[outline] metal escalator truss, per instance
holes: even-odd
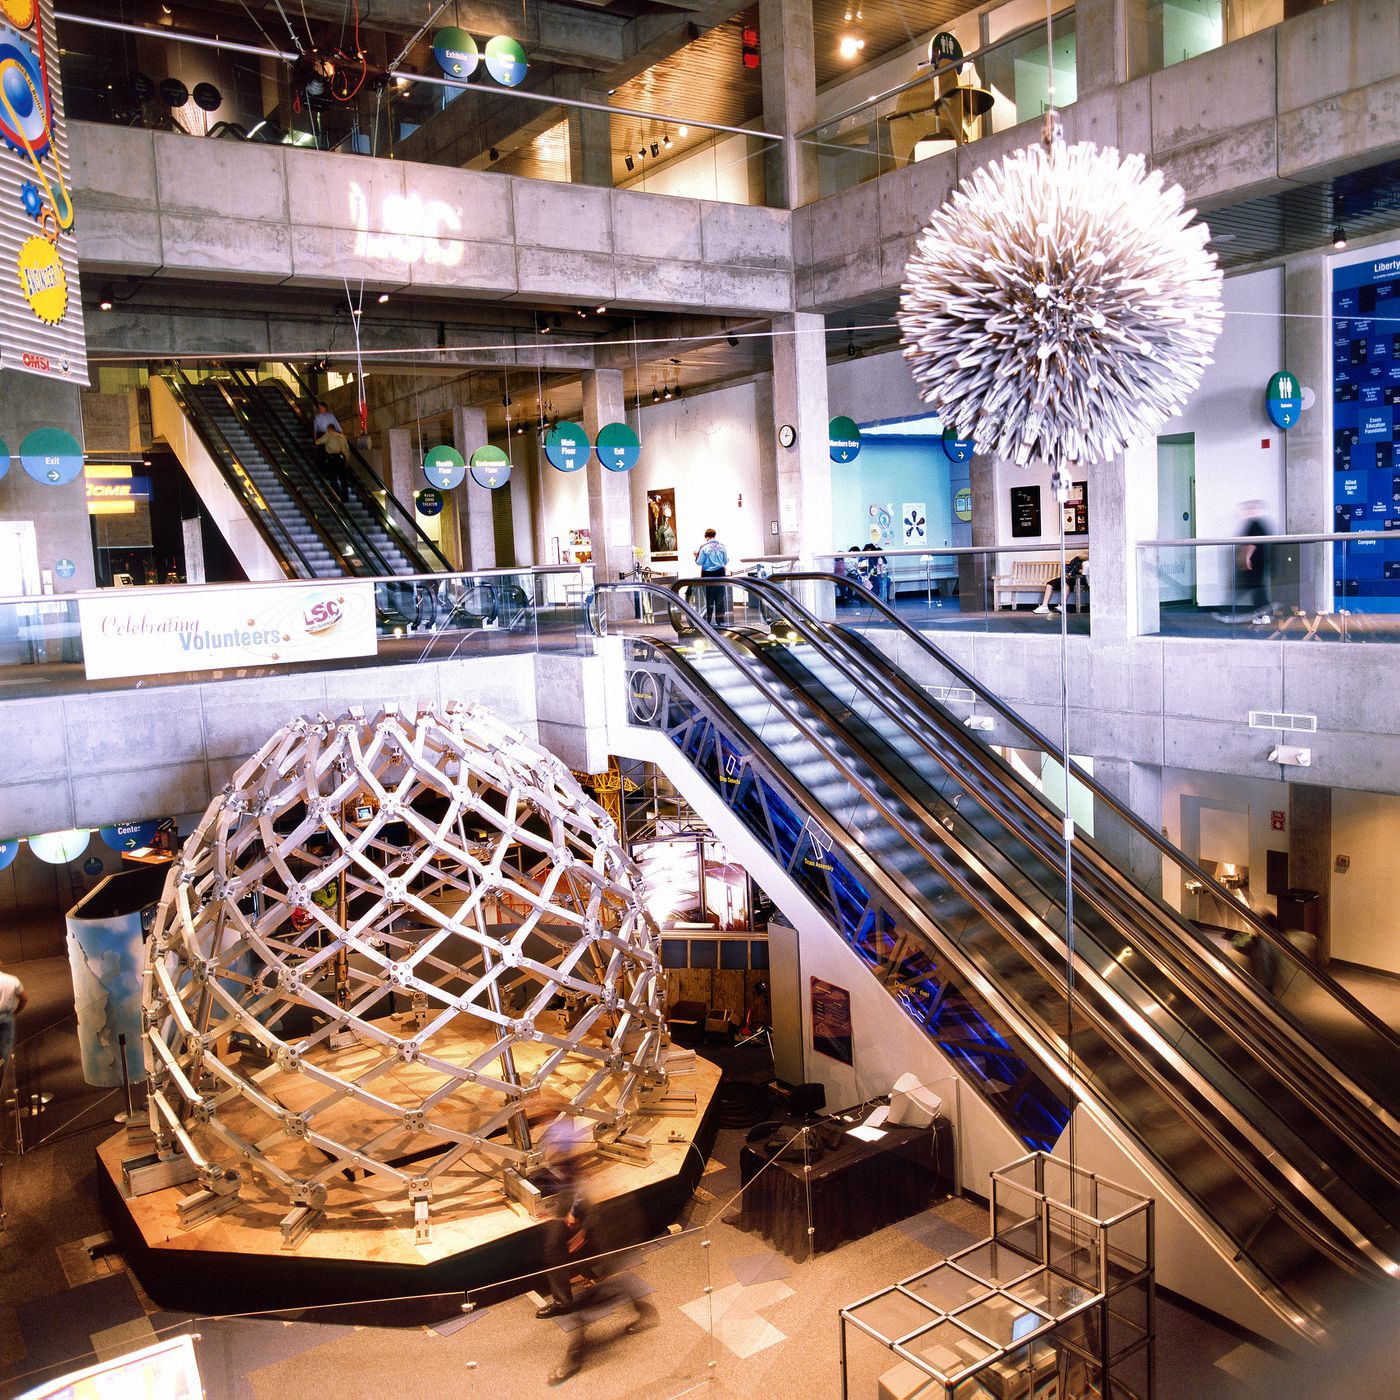
[[[1359,1255],[1385,1270],[1393,1267],[1387,1249],[1377,1245],[1318,1187],[1317,1172],[1298,1170],[1275,1146],[1291,1134],[1266,1097],[1238,1090],[1230,1099],[1215,1086],[1229,1081],[1229,1065],[1210,1066],[1207,1055],[1185,1055],[1140,1008],[1109,985],[1103,969],[1076,957],[1076,1019],[1081,1009],[1093,1033],[1077,1030],[1075,1046],[1082,1074],[1072,1085],[1101,1120],[1124,1130],[1177,1181],[1231,1178],[1228,1190],[1216,1181],[1214,1201],[1193,1198],[1198,1225],[1286,1318],[1306,1333],[1319,1329],[1316,1300],[1290,1297],[1287,1274],[1303,1269],[1293,1256],[1311,1251],[1323,1260],[1323,1272],[1356,1273]],[[976,989],[978,1016],[999,1046],[1014,1042],[1026,1068],[1036,1064],[1038,1084],[1062,1078],[1070,1049],[1052,1012],[1009,1002],[1001,990],[961,957],[957,939],[901,906],[900,889],[882,888],[881,872],[862,860],[860,841],[825,814],[798,815],[811,797],[783,783],[784,766],[751,740],[732,712],[692,674],[683,649],[633,642],[633,718],[662,729],[832,922],[905,1010],[970,1071],[970,1078],[1024,1139],[1032,1140],[998,1095],[989,1093],[981,1056],[990,1038],[980,1030],[966,1046],[951,1033],[963,985]],[[949,842],[940,826],[936,849],[915,830],[904,834],[938,872],[1039,978],[1064,977],[1065,947],[1058,931],[984,872],[981,888],[974,890],[948,866]],[[1166,1160],[1145,1130],[1155,1113],[1161,1141],[1193,1140],[1208,1153],[1206,1164]],[[814,719],[780,702],[776,689],[754,677],[769,701],[800,728]],[[1152,1111],[1124,1124],[1121,1108],[1126,1097],[1147,1095]],[[694,630],[720,650],[740,639],[724,639],[691,615]],[[794,626],[784,597],[769,597],[769,613]],[[833,751],[826,755],[857,786],[862,776]],[[994,1082],[999,1091],[1011,1089],[1005,1058]],[[1161,1124],[1163,1115],[1181,1120],[1170,1133]],[[648,696],[647,715],[638,713],[637,695]],[[912,806],[917,800],[906,790],[894,799]],[[939,957],[939,944],[952,949],[952,957]],[[652,665],[635,648],[649,646]]]

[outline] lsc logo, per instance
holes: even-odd
[[[331,598],[315,602],[305,610],[303,620],[307,632],[312,635],[321,635],[330,631],[342,620],[343,612],[340,598]]]

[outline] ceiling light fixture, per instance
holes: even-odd
[[[103,286],[101,293],[99,304],[99,309],[104,312],[112,311],[113,307],[112,293],[110,287]]]
[[[1348,242],[1346,232],[1342,224],[1335,225],[1332,235],[1332,245],[1335,249],[1340,250],[1346,248]]]
[[[672,145],[672,140],[668,132],[668,134],[663,135],[662,142],[663,148],[670,149]]]
[[[629,154],[624,157],[625,168],[630,172],[635,169],[635,162],[633,157]]]
[[[388,303],[390,299],[390,293],[384,292],[378,295],[377,300],[378,304],[382,305]]]
[[[652,142],[650,145],[650,153],[653,158],[657,157],[659,154],[659,146],[657,142]]]
[[[606,304],[595,306],[595,313],[601,315],[606,313],[608,308],[607,308]]]
[[[689,133],[689,127],[683,124],[677,127],[677,133],[678,137],[683,138],[687,137]]]
[[[844,14],[844,21],[848,28],[838,38],[838,54],[844,60],[853,61],[865,47],[865,40],[860,30],[860,26],[863,22],[863,13],[859,5],[853,7],[848,5]]]

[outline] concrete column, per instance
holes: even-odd
[[[1155,846],[1103,803],[1096,801],[1094,811],[1094,840],[1138,886],[1157,896],[1162,895],[1162,854]],[[1149,828],[1160,831],[1162,826],[1161,767],[1119,759],[1096,758],[1094,764],[1094,777]]]
[[[631,499],[631,474],[606,471],[593,453],[586,468],[588,492],[590,538],[595,583],[614,582],[633,567],[633,533]],[[608,423],[625,421],[625,400],[622,371],[615,369],[586,371],[582,376],[583,424],[589,441],[596,441],[599,429]]]
[[[996,461],[992,456],[974,455],[969,463],[972,518],[970,523],[973,546],[990,550],[998,543],[996,516],[998,478]],[[959,595],[963,608],[992,610],[991,580],[995,572],[995,554],[989,553],[973,556],[959,556],[958,573]]]
[[[1283,530],[1287,533],[1331,532],[1334,528],[1332,508],[1332,453],[1325,435],[1325,403],[1328,392],[1328,342],[1331,332],[1327,261],[1321,254],[1291,260],[1285,267],[1284,365],[1305,388],[1312,388],[1318,400],[1287,433],[1283,433],[1285,480]],[[1309,611],[1330,605],[1332,548],[1307,544],[1300,547],[1299,603]]]
[[[1140,0],[1099,0],[1075,0],[1076,89],[1079,97],[1114,88],[1127,78],[1127,39],[1129,18],[1127,10],[1142,7]]]
[[[1157,487],[1155,447],[1141,445],[1127,453],[1071,472],[1074,479],[1087,480],[1089,495],[1091,628],[1095,639],[1121,639],[1137,635],[1137,540],[1157,538]],[[1058,512],[1058,504],[1051,498],[1048,506]]]
[[[769,206],[795,208],[818,198],[817,149],[809,142],[799,143],[791,134],[810,126],[816,117],[813,15],[811,4],[801,0],[760,0],[759,14],[764,129],[786,136],[781,148],[770,151],[764,166]]]
[[[611,187],[613,183],[611,119],[607,113],[588,109],[565,108],[569,146],[570,182],[601,187]],[[560,87],[561,94],[581,100],[607,104],[607,89],[571,83]]]
[[[387,450],[381,452],[381,469],[385,485],[391,493],[406,505],[410,505],[420,485],[427,485],[421,474],[421,456],[419,452],[417,435],[412,427],[391,428],[387,434]]]
[[[512,439],[512,473],[509,485],[514,563],[522,567],[542,562],[535,543],[539,496],[538,486],[539,464],[543,454],[537,432],[529,431]]]
[[[821,314],[803,313],[773,317],[773,434],[785,423],[797,429],[793,448],[777,447],[776,478],[779,534],[776,542],[780,553],[800,553],[807,556],[837,547],[833,534],[828,400],[824,318]]]
[[[46,574],[54,592],[62,593],[95,587],[93,548],[82,473],[66,485],[56,486],[35,480],[16,462],[0,483],[0,512],[6,519],[33,521],[40,576]],[[84,444],[80,390],[75,386],[27,373],[8,371],[0,376],[0,432],[11,453],[18,453],[22,440],[38,427],[59,427]],[[71,560],[77,572],[70,578],[62,578],[53,573],[57,561]],[[57,658],[57,649],[52,647],[49,654]]]
[[[444,494],[444,508],[438,519],[439,548],[455,568],[462,569],[464,561],[464,546],[466,525],[463,517],[465,510],[465,486]]]
[[[1332,793],[1331,788],[1303,783],[1289,783],[1290,826],[1289,855],[1289,879],[1291,887],[1316,889],[1320,897],[1316,906],[1317,962],[1325,967],[1330,957],[1330,889],[1333,865],[1332,844]]]
[[[475,484],[468,476],[458,489],[461,497],[456,504],[465,568],[482,569],[495,567],[496,559],[492,497],[493,493]],[[473,452],[489,442],[485,409],[459,406],[452,409],[451,422],[453,441],[458,451],[469,461]]]

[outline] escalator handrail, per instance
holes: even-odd
[[[393,576],[396,572],[391,563],[358,527],[350,515],[346,503],[339,500],[331,490],[325,476],[309,462],[302,442],[292,440],[285,427],[267,407],[258,391],[258,381],[251,379],[241,367],[233,367],[230,378],[241,390],[241,399],[233,401],[246,431],[253,435],[266,455],[287,476],[278,455],[293,463],[301,476],[315,494],[317,507],[312,513],[318,524],[322,513],[329,515],[344,533],[346,540],[355,548],[354,564],[343,558],[338,545],[331,550],[351,574],[367,577]],[[279,451],[269,451],[268,433],[272,435]]]
[[[419,525],[414,512],[405,505],[373,470],[354,444],[347,440],[350,451],[348,460],[362,493],[370,507],[393,537],[398,541],[415,565],[431,565],[432,559],[437,559],[437,568],[425,567],[422,572],[453,572],[453,565]],[[276,380],[278,385],[292,409],[303,422],[307,420],[301,404],[281,380]],[[286,368],[308,399],[314,401],[316,396],[313,389],[294,367],[287,363]],[[401,516],[402,520],[391,518],[391,510]],[[381,503],[377,493],[383,491],[385,500]]]
[[[678,608],[698,633],[732,664],[740,668],[755,681],[764,698],[832,765],[880,815],[935,865],[937,861],[917,834],[908,830],[898,815],[890,811],[884,801],[832,750],[827,742],[812,730],[810,723],[794,710],[766,681],[760,682],[738,656],[731,640],[703,619],[678,594],[680,588],[702,584],[700,579],[687,579],[664,585],[626,580],[598,585],[597,592],[644,591],[667,597],[667,601]],[[990,1004],[996,1007],[1028,1042],[1034,1045],[1050,1033],[1040,1029],[1027,1029],[1023,1015],[1008,1004],[995,988],[990,985],[985,973],[962,952],[958,952],[956,942],[941,934],[955,951],[953,959],[963,970],[963,979],[973,985]],[[1257,1169],[1241,1157],[1235,1145],[1207,1122],[1194,1103],[1184,1100],[1175,1105],[1247,1179],[1258,1181]],[[881,874],[863,849],[837,820],[807,797],[798,797],[787,783],[779,781],[799,805],[825,818],[822,824],[848,854],[863,857],[859,863],[869,865],[867,873],[881,883]],[[687,683],[707,692],[707,703],[713,703],[756,752],[766,757],[770,774],[776,778],[784,771],[782,766],[703,680],[687,665]],[[1319,1230],[1316,1223],[1286,1204],[1287,1216],[1299,1230],[1305,1232],[1318,1249],[1347,1270],[1357,1271],[1357,1261]],[[975,895],[963,890],[961,895],[1006,936],[1019,943],[1019,936],[1004,927],[994,912]],[[938,947],[940,939],[923,930],[924,918],[916,906],[905,905],[904,914],[910,926]],[[1239,1244],[1201,1202],[1199,1206],[1215,1231],[1237,1248]],[[671,656],[673,666],[679,659],[670,644],[648,637],[637,639]],[[866,757],[860,744],[843,735],[843,740],[872,767],[878,769],[879,765]],[[1301,1184],[1294,1182],[1294,1188],[1304,1200],[1317,1189],[1305,1180]],[[1158,1077],[1150,1064],[1143,1064],[1140,1056],[1132,1056],[1139,1071],[1150,1078]],[[1239,1112],[1223,1102],[1218,1108],[1227,1124],[1231,1113]],[[1262,1160],[1270,1160],[1270,1153],[1264,1145],[1255,1145]],[[1189,1081],[1192,1076],[1203,1079],[1198,1071],[1177,1071]],[[1169,1062],[1179,1057],[1169,1048],[1163,1052]],[[918,800],[904,797],[911,809],[918,809]],[[1284,1286],[1273,1280],[1270,1285],[1282,1292]],[[1086,968],[1087,980],[1098,981]],[[1279,1162],[1274,1160],[1274,1170],[1281,1170]],[[1086,1086],[1080,1081],[1079,1093],[1083,1093]],[[1121,1052],[1127,1052],[1128,1046],[1119,1046]],[[1100,1027],[1100,1034],[1108,1034],[1107,1029]],[[1056,1066],[1046,1064],[1053,1074]],[[715,586],[713,580],[706,580],[708,586]],[[1357,1253],[1365,1252],[1358,1244]],[[1262,1273],[1252,1262],[1251,1267]]]
[[[286,492],[305,524],[320,541],[341,573],[350,573],[339,547],[322,525],[319,515],[298,485],[291,478],[274,453],[270,452],[262,436],[229,390],[226,381],[211,376],[200,382],[200,387],[208,386],[214,389],[257,449],[265,465]],[[308,577],[317,577],[312,566],[298,546],[297,551],[308,571]],[[182,380],[188,379],[182,367],[175,370]],[[282,528],[292,538],[286,522],[278,521]],[[197,395],[191,395],[197,402]]]
[[[1176,947],[1164,944],[1162,935],[1173,936],[1172,922],[1182,916],[1144,895],[1149,922],[1143,915],[1142,899],[1127,901],[1104,873],[1114,868],[1091,843],[1079,838],[1090,861],[1080,863],[1082,893],[1098,914],[1126,928],[1135,909],[1144,923],[1137,942],[1172,985],[1260,1065],[1278,1077],[1297,1097],[1327,1100],[1329,1125],[1354,1148],[1364,1154],[1384,1153],[1396,1129],[1394,1114],[1308,1038],[1305,1030],[1246,984],[1242,995],[1220,980],[1202,985],[1190,953],[1199,958],[1199,950],[1175,938]],[[898,695],[901,707],[916,716],[913,722],[893,704],[881,685],[871,685],[867,660],[856,651],[853,662],[844,663],[839,652],[852,653],[852,642],[826,625],[783,589],[764,581],[730,577],[727,586],[748,591],[851,682],[868,690],[871,699],[903,733],[935,762],[948,767],[918,726],[929,723],[920,712],[941,724],[946,718],[924,697],[901,685]],[[1062,852],[1052,839],[1061,826],[1045,812],[1033,810],[982,764],[983,775],[1004,793],[1002,798],[1039,826],[1047,845],[1035,852],[1053,865]],[[983,806],[1005,826],[1009,819],[983,798]],[[689,587],[695,580],[679,580],[669,588]],[[1241,1017],[1244,1035],[1231,1017]],[[1143,895],[1129,883],[1131,894]]]
[[[287,578],[314,577],[314,571],[294,539],[264,499],[261,491],[249,475],[220,428],[207,414],[195,395],[186,391],[193,386],[180,369],[175,376],[166,376],[165,381],[183,412],[210,451],[210,457],[224,482],[244,507],[244,512],[273,555],[279,567]],[[287,537],[281,541],[268,524],[274,522]],[[287,552],[289,548],[305,571],[302,575]]]
[[[1325,972],[1309,964],[1280,931],[1274,930],[1252,910],[1238,902],[1211,874],[1140,818],[1078,764],[1066,756],[1060,746],[1040,732],[954,660],[872,593],[861,601],[871,603],[906,636],[954,676],[964,686],[973,690],[980,699],[1048,756],[1067,768],[1071,775],[1109,809],[1181,869],[1203,883],[1296,966],[1323,985],[1325,992],[1399,1052],[1400,1033],[1388,1026]],[[850,580],[824,572],[812,571],[782,575],[784,582],[815,582],[851,588]]]
[[[1186,924],[1180,915],[1126,881],[1126,893],[1113,879],[1116,869],[1091,842],[1079,837],[1085,856],[1078,865],[1082,896],[1099,916],[1117,925],[1126,938],[1130,922],[1140,921],[1139,946],[1171,984],[1261,1065],[1287,1083],[1295,1096],[1327,1099],[1331,1128],[1367,1157],[1387,1150],[1397,1129],[1395,1115],[1310,1040],[1305,1031],[1246,983],[1243,994],[1224,980],[1202,985],[1195,969],[1201,950],[1177,937],[1174,924]],[[894,669],[872,686],[868,659],[856,651],[852,664],[844,664],[837,651],[852,652],[852,640],[825,626],[783,590],[765,582],[741,583],[852,683],[868,692],[870,700],[917,746],[956,780],[962,781],[919,728],[935,722],[947,733],[950,721]],[[979,770],[999,797],[978,799],[993,818],[1012,831],[1017,815],[1039,827],[1040,843],[1026,830],[1016,831],[1038,856],[1053,866],[1063,853],[1055,838],[1062,827],[1047,804],[1042,812],[1022,799],[1030,794],[1020,783],[1008,787],[993,765],[979,764]],[[1009,816],[996,808],[998,800],[1012,809]],[[889,682],[900,705],[892,704]]]

